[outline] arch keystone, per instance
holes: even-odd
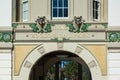
[[[58,50],[59,49],[63,49],[64,45],[63,47],[63,42],[58,42],[57,45]]]

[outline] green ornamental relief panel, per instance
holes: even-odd
[[[0,42],[11,42],[12,40],[12,32],[4,32],[0,33]]]
[[[32,27],[32,30],[33,32],[44,33],[52,32],[52,28],[51,30],[52,26],[55,26],[55,24],[47,23],[45,27],[43,28],[42,29],[39,25],[38,27],[36,23],[30,23],[28,24],[31,29]],[[18,28],[16,27],[20,24],[14,23],[13,22],[12,27],[13,29]]]
[[[54,24],[49,23],[48,20],[47,21],[45,16],[39,17],[38,15],[38,17],[35,21],[35,23],[30,23],[29,25],[33,30],[33,32],[43,33],[47,33],[52,31],[51,26],[54,26]]]
[[[93,24],[91,23],[82,23],[82,25],[78,28],[76,25],[75,27],[73,23],[70,24],[66,24],[67,27],[69,27],[69,31],[72,32],[76,33],[83,32],[87,32],[89,27]],[[100,24],[103,25],[103,26],[105,30],[108,26],[108,24],[104,23]]]
[[[104,29],[108,28],[108,24],[106,23],[102,23],[102,24],[104,28]]]
[[[120,32],[109,32],[108,38],[109,36],[109,42],[120,42]]]
[[[55,25],[53,24],[49,24],[51,23],[45,24],[47,25],[43,28],[42,28],[36,25],[38,24],[35,23],[31,23],[28,25],[32,28],[33,32],[44,33],[52,32],[52,31],[51,27]]]
[[[70,40],[65,38],[58,39],[60,38],[53,38],[55,39],[50,39],[56,42],[64,42]]]
[[[17,23],[13,23],[12,26],[13,29],[17,28],[18,24]]]
[[[66,24],[67,27],[69,27],[69,31],[72,32],[76,32],[74,33],[78,32],[76,33],[83,32],[87,32],[88,31],[88,27],[92,25],[90,24],[83,23],[81,27],[82,28],[78,28],[76,27],[72,24]]]

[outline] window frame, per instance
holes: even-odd
[[[93,10],[92,11],[93,15],[92,13],[93,17],[93,21],[100,21],[101,19],[101,0],[93,0]],[[94,8],[94,1],[95,1],[99,2],[99,6],[97,10],[95,9]],[[98,19],[94,17],[94,12],[97,11],[98,15]]]
[[[58,6],[59,2],[58,0],[57,1],[57,7],[54,7],[53,6],[53,0],[51,0],[51,19],[54,20],[69,19],[69,0],[67,0],[68,2],[68,6],[66,7],[63,6],[61,7]],[[55,9],[56,8],[57,10],[57,17],[54,17],[53,14],[53,9]],[[67,17],[64,17],[64,8],[65,9],[67,9],[68,10]],[[59,14],[59,10],[58,9],[62,9],[62,14],[63,16],[61,17],[58,16]],[[64,5],[64,0],[62,0],[62,1]]]
[[[22,14],[22,19],[23,23],[24,21],[28,21],[28,10],[29,10],[28,6],[29,8],[28,4],[28,0],[23,0],[22,3],[22,11],[23,9]],[[25,11],[24,7],[25,3],[27,5],[27,9]],[[27,13],[26,12],[27,17],[25,19],[24,15],[26,11]]]

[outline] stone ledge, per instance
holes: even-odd
[[[107,30],[110,31],[119,31],[120,33],[120,26],[109,26]]]
[[[115,43],[111,42],[107,44],[107,47],[111,49],[120,49],[120,42],[113,42]]]
[[[9,32],[7,31],[11,32],[10,31],[12,32],[12,27],[1,27],[0,30],[0,32]]]
[[[9,42],[9,43],[0,42],[0,49],[12,49],[13,46],[12,43]]]

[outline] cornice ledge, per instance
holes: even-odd
[[[13,48],[13,44],[9,42],[10,43],[0,42],[0,49],[12,49]]]

